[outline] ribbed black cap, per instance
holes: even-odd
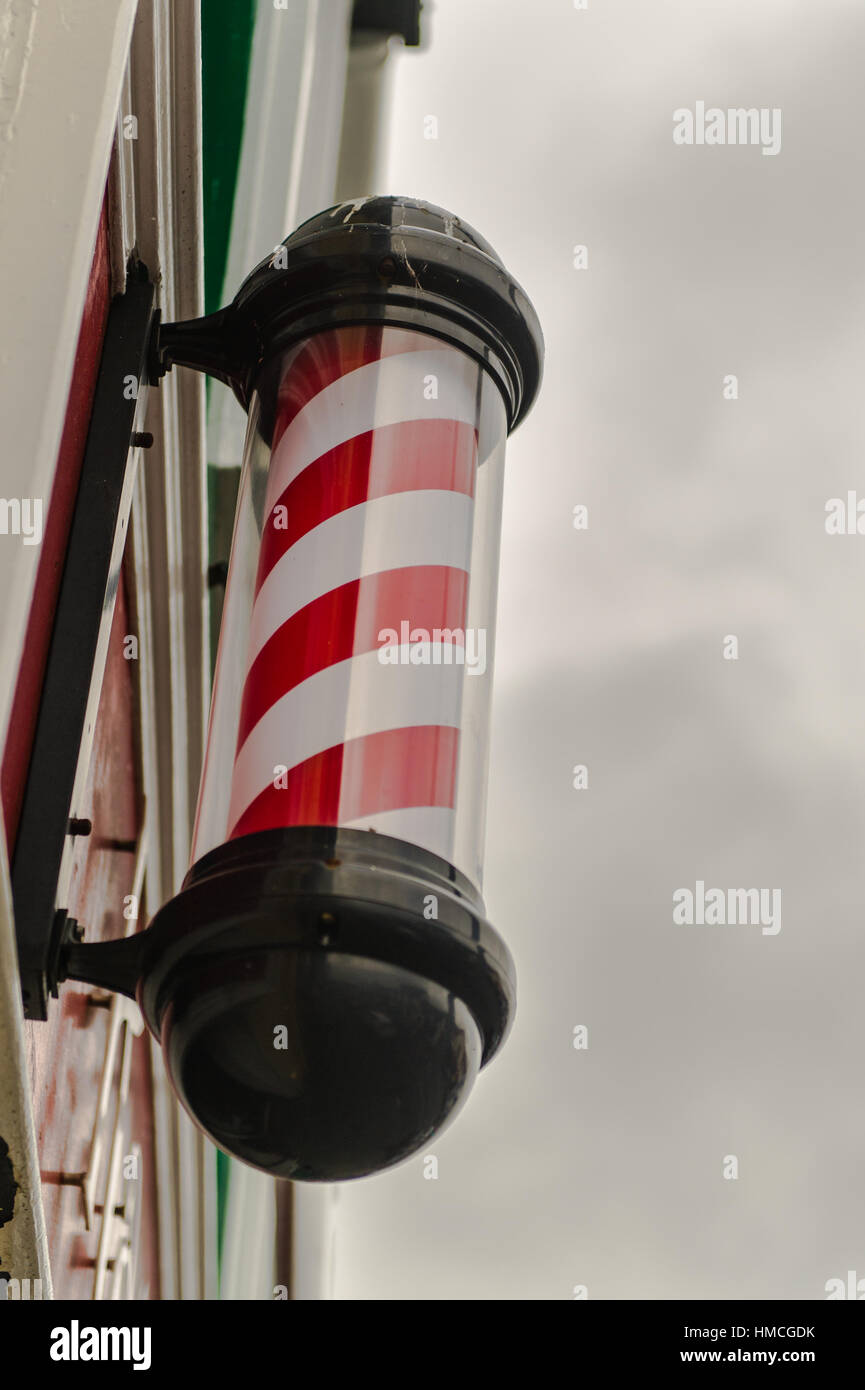
[[[339,326],[378,323],[422,330],[454,344],[478,360],[497,383],[505,400],[510,431],[529,411],[540,385],[543,357],[543,336],[532,303],[489,244],[474,229],[446,210],[414,198],[373,196],[332,207],[303,223],[246,278],[230,306],[202,319],[161,326],[154,368],[158,375],[174,364],[196,367],[229,383],[246,409],[263,363],[276,351],[314,333]]]

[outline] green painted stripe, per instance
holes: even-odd
[[[254,0],[202,0],[203,175],[204,199],[205,312],[211,312],[221,307],[244,122],[249,69],[256,5]]]

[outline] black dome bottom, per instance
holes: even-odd
[[[234,1156],[277,1177],[310,1181],[340,1181],[379,1172],[416,1152],[455,1115],[470,1091],[480,1066],[482,1047],[479,1031],[466,1005],[443,987],[399,966],[353,956],[291,950],[263,951],[215,964],[181,982],[163,1016],[163,1049],[174,1086],[185,1108],[216,1144]]]

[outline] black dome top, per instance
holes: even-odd
[[[531,407],[541,382],[544,342],[537,316],[524,290],[507,271],[489,243],[470,226],[443,208],[412,198],[372,196],[334,206],[303,223],[247,276],[231,304],[217,313],[188,323],[161,326],[155,371],[164,371],[173,363],[197,367],[229,383],[246,409],[262,365],[274,352],[316,332],[340,326],[375,323],[415,328],[455,344],[479,361],[495,380],[506,403],[509,430],[515,428]]]

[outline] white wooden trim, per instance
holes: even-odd
[[[206,474],[204,444],[204,380],[193,373],[174,371],[149,393],[146,426],[155,442],[143,461],[133,519],[140,636],[139,661],[143,777],[148,804],[156,807],[154,844],[148,867],[148,908],[151,913],[177,890],[188,866],[190,836],[202,760],[209,690],[209,665],[206,576]],[[114,256],[125,259],[133,247],[158,284],[163,320],[197,317],[203,310],[203,257],[199,6],[191,0],[141,0],[134,33],[124,111],[119,112],[113,205],[121,215],[115,228]],[[183,1112],[168,1085],[159,1049],[153,1046],[154,1101],[162,1297],[197,1300],[215,1297],[217,1280],[215,1151]],[[124,140],[123,114],[136,117],[137,140]]]
[[[156,440],[144,463],[147,503],[154,702],[156,775],[160,786],[157,857],[160,901],[176,891],[188,866],[189,842],[202,760],[209,684],[206,566],[206,477],[204,443],[204,380],[195,373],[173,371],[150,394],[147,426]],[[202,313],[203,289],[201,154],[200,36],[197,4],[171,4],[169,0],[143,0],[136,23],[131,62],[131,97],[139,131],[134,153],[137,252],[159,284],[163,319],[190,318]]]
[[[349,44],[350,0],[299,0],[287,10],[276,10],[271,0],[259,0],[253,34],[242,139],[222,300],[230,299],[248,273],[303,220],[334,202]],[[211,388],[208,422],[208,454],[210,463],[231,467],[240,463],[247,419],[229,389],[214,381]]]
[[[42,498],[43,519],[49,504],[111,148],[115,119],[137,0],[41,0],[0,0],[0,299],[0,436],[3,442],[0,489],[2,497]],[[0,591],[4,596],[0,628],[0,730],[5,732],[29,614],[39,556],[39,545],[24,545],[20,537],[2,536],[0,540]]]
[[[353,36],[349,57],[338,170],[335,187],[335,202],[346,202],[387,191],[381,174],[382,152],[379,134],[391,105],[393,66],[389,60],[391,44],[389,37],[377,32],[362,31]]]
[[[230,1169],[225,1222],[222,1269],[221,1298],[225,1300],[268,1300],[273,1299],[275,1246],[277,1222],[274,1180],[265,1174],[240,1163],[233,1162]]]
[[[293,1195],[292,1244],[293,1269],[292,1278],[292,1299],[299,1301],[330,1301],[334,1296],[338,1186],[329,1184],[300,1184],[295,1186]]]

